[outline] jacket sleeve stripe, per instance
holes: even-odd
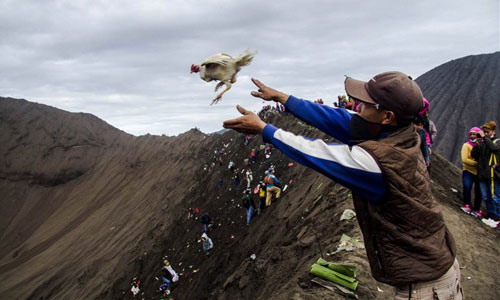
[[[371,155],[362,148],[355,146],[350,150],[348,145],[334,144],[327,144],[321,140],[309,140],[285,131],[278,129],[271,125],[267,125],[264,130],[263,135],[265,141],[271,142],[281,151],[291,158],[300,163],[315,170],[360,194],[362,196],[374,202],[378,201],[385,192],[385,186],[382,173],[377,163]]]
[[[351,150],[349,146],[340,144],[327,144],[321,140],[309,140],[286,131],[279,129],[274,133],[274,138],[303,153],[309,156],[335,162],[345,167],[375,173],[382,173],[378,165],[374,159],[367,151],[360,147],[353,145]]]

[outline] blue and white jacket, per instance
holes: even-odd
[[[286,111],[291,112],[299,119],[315,127],[344,144],[332,143],[328,144],[319,139],[315,140],[295,135],[289,132],[277,128],[270,124],[266,125],[263,131],[263,138],[265,142],[271,143],[281,151],[294,160],[317,171],[357,193],[370,201],[377,202],[385,192],[386,188],[381,169],[372,155],[362,148],[351,144],[350,123],[353,114],[346,110],[327,106],[296,98],[290,95],[285,105]]]

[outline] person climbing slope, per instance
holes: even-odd
[[[274,175],[274,169],[269,169],[266,174],[265,179],[264,177],[264,182],[266,185],[266,207],[268,207],[271,205],[272,201],[273,193],[275,196],[276,200],[280,198],[281,192],[281,184],[279,180]]]
[[[253,174],[251,169],[249,167],[246,171],[245,178],[247,182],[247,189],[249,189],[251,185],[251,183],[253,180]]]
[[[210,256],[210,252],[213,247],[214,246],[212,241],[209,236],[205,233],[203,233],[201,239],[204,251],[207,256]]]
[[[131,291],[133,295],[134,298],[140,291],[140,287],[139,289],[140,283],[141,282],[134,279],[131,286]]]
[[[211,218],[208,212],[206,212],[202,215],[201,219],[202,225],[202,232],[208,232],[208,231],[211,226]]]
[[[259,182],[258,191],[260,202],[260,210],[264,210],[266,207],[266,186],[264,182],[262,181]]]
[[[170,264],[171,263],[167,260],[164,261],[164,265],[162,268],[162,278],[163,284],[166,284],[166,290],[164,285],[160,286],[160,290],[164,290],[164,294],[169,295],[171,290],[171,284],[177,282],[179,279],[178,275],[174,270]]]
[[[244,192],[243,201],[242,200],[242,205],[246,210],[246,224],[249,225],[255,208],[255,204],[253,199],[252,194],[250,189],[246,189]]]

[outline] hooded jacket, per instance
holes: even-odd
[[[203,247],[204,251],[208,251],[213,248],[213,243],[211,239],[210,239],[206,233],[203,233],[202,236],[205,240],[203,243]]]
[[[471,173],[472,174],[477,175],[477,161],[472,157],[471,152],[473,148],[476,144],[476,142],[471,140],[470,135],[472,132],[479,133],[480,129],[481,128],[475,127],[474,127],[469,130],[468,136],[469,140],[465,143],[463,144],[461,152],[461,159],[463,167],[463,171],[467,171]]]

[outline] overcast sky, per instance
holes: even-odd
[[[116,127],[134,135],[151,134],[177,135],[196,126],[206,133],[222,129],[222,121],[239,116],[234,105],[239,104],[257,112],[263,103],[249,95],[253,88],[250,78],[255,77],[272,87],[305,99],[321,98],[331,105],[338,94],[343,93],[344,74],[364,81],[382,71],[399,70],[416,77],[448,61],[470,55],[500,51],[499,0],[448,0],[306,1],[262,1],[252,0],[212,1],[177,0],[55,1],[0,0],[0,96],[19,98],[50,105],[67,111],[91,113]],[[235,56],[248,48],[258,50],[257,55],[251,65],[243,68],[238,75],[238,81],[217,105],[209,105],[214,96],[215,82],[203,82],[197,74],[190,74],[190,66],[220,51]]]

